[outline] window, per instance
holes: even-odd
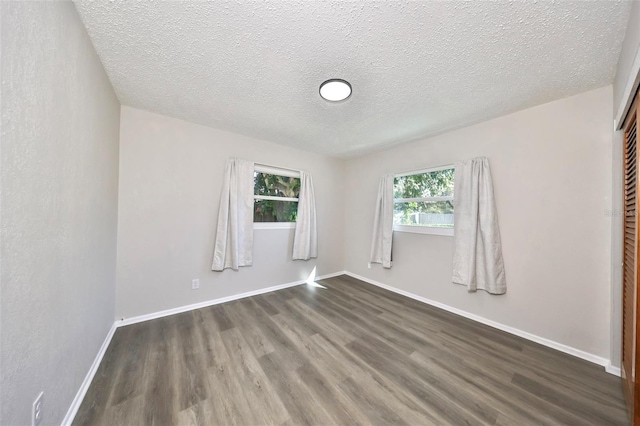
[[[447,166],[427,170],[396,175],[394,181],[394,231],[446,235],[453,235],[454,222],[453,215],[454,166]]]
[[[256,165],[254,171],[254,228],[291,228],[295,227],[300,186],[300,177],[299,172],[288,170]]]

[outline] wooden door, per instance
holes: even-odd
[[[633,424],[640,425],[640,385],[636,379],[638,360],[638,347],[639,343],[637,321],[638,293],[637,289],[639,268],[638,261],[638,176],[638,155],[637,136],[638,100],[636,96],[623,127],[624,131],[624,166],[623,247],[623,279],[622,302],[623,307],[622,330],[622,364],[621,373],[624,391],[630,416]]]

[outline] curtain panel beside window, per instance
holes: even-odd
[[[459,284],[466,285],[471,293],[479,289],[494,294],[502,294],[506,292],[506,282],[499,226],[489,163],[487,158],[481,157],[457,163],[455,167],[454,190],[454,221],[455,225],[454,244],[453,271],[452,282]]]
[[[230,157],[226,164],[220,201],[218,220],[212,267],[212,271],[221,271],[228,268],[236,270],[241,266],[250,266],[252,262],[253,240],[254,168],[255,163]]]
[[[385,268],[391,268],[392,264],[392,248],[393,226],[394,190],[394,174],[387,174],[382,177],[380,181],[376,203],[370,259],[370,263],[380,263]]]
[[[311,258],[317,258],[317,232],[316,213],[315,198],[312,177],[308,172],[300,171],[300,189],[293,245],[293,260],[308,260]]]

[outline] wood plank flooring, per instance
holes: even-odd
[[[334,424],[419,425],[436,424],[521,425],[536,424],[559,425],[628,425],[619,378],[606,374],[601,367],[345,276],[318,282],[326,289],[304,285],[125,327],[118,328],[75,419],[75,425],[264,425]]]

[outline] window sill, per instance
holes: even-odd
[[[404,225],[394,225],[393,230],[397,232],[413,233],[420,234],[426,234],[446,236],[454,236],[454,228],[445,228],[424,226]]]
[[[295,222],[254,222],[253,227],[254,231],[256,229],[293,229],[297,226]]]

